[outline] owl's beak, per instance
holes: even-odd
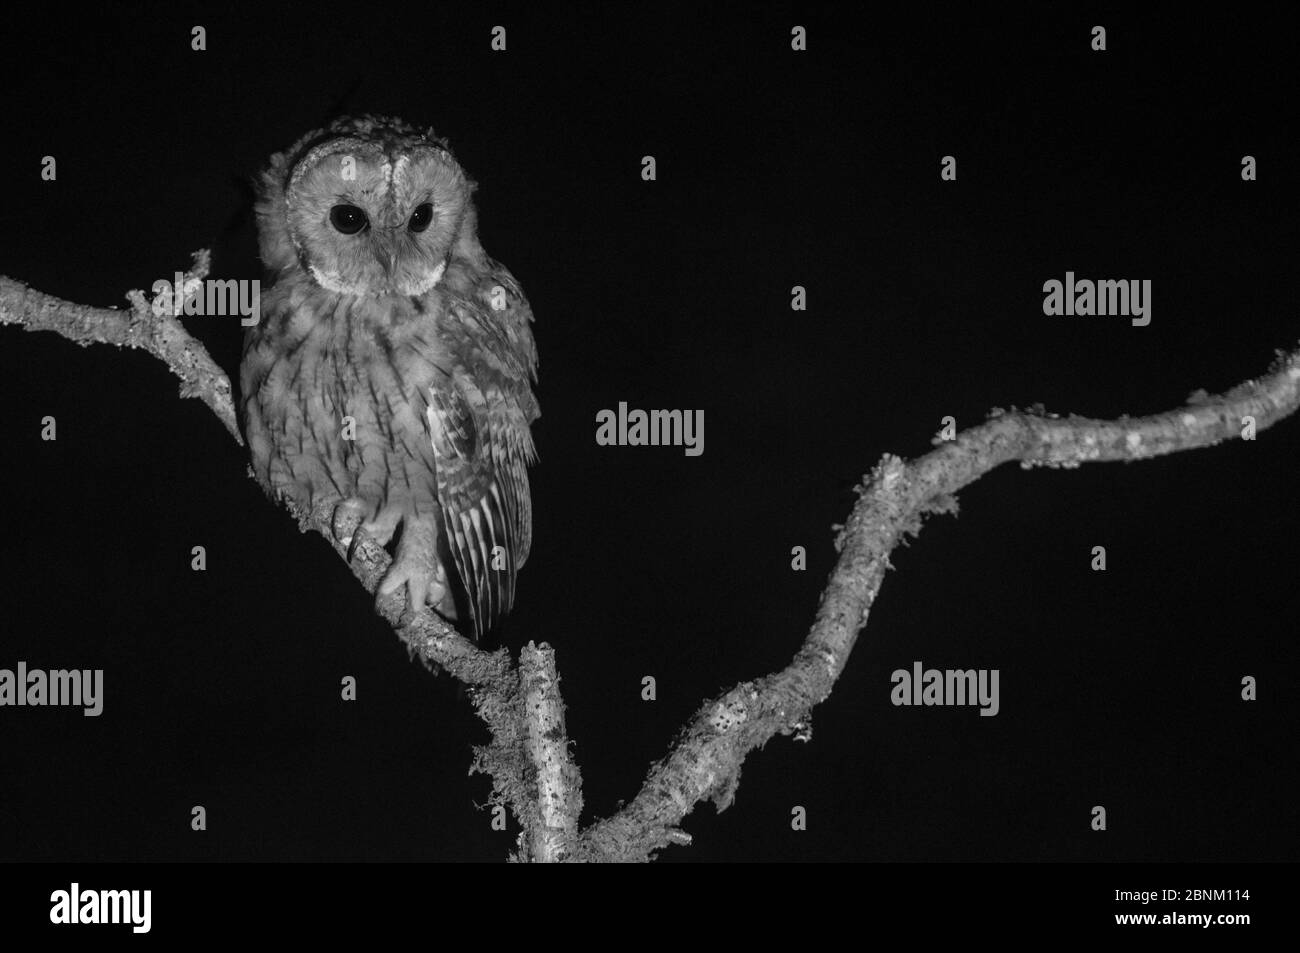
[[[376,230],[375,241],[375,255],[386,276],[391,277],[396,269],[396,261],[398,254],[398,233],[384,229]]]

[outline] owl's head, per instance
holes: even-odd
[[[472,199],[473,185],[453,157],[445,142],[396,119],[368,117],[339,119],[326,130],[310,133],[288,151],[274,156],[260,180],[258,212],[261,253],[266,264],[278,273],[300,266],[319,286],[345,295],[422,295],[439,283],[450,259],[458,253],[471,254],[478,249]]]

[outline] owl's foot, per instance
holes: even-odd
[[[428,603],[450,620],[455,621],[457,617],[453,598],[444,569],[437,557],[437,527],[433,518],[403,517],[400,510],[391,508],[380,512],[372,521],[364,519],[370,508],[360,499],[348,499],[335,508],[332,519],[332,528],[335,539],[343,549],[350,562],[362,541],[372,541],[382,547],[387,547],[401,523],[402,530],[395,558],[379,587],[376,597],[384,597],[406,585],[408,592],[408,602],[413,608]]]
[[[349,499],[337,504],[332,515],[332,530],[335,541],[341,546],[349,559],[354,551],[358,533],[367,511],[366,505],[359,499]]]
[[[437,526],[433,517],[420,517],[408,516],[402,522],[402,531],[397,544],[396,557],[380,584],[377,595],[381,597],[389,595],[405,585],[407,589],[408,603],[414,612],[427,603],[436,607],[450,602],[446,573],[437,556]]]
[[[347,560],[351,561],[363,540],[371,541],[381,547],[386,547],[392,539],[402,518],[401,510],[394,508],[383,509],[372,519],[366,521],[365,516],[371,509],[360,499],[349,499],[337,505],[332,515],[332,529],[335,539],[344,550]]]

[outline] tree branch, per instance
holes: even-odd
[[[525,695],[528,755],[534,772],[540,818],[533,831],[532,858],[543,861],[565,860],[571,844],[576,840],[582,803],[580,774],[570,758],[564,722],[564,707],[558,690],[559,678],[555,666],[554,650],[545,642],[536,647],[531,641],[521,653],[520,666]]]
[[[242,447],[243,442],[236,420],[229,379],[211,358],[201,343],[191,337],[176,317],[165,308],[158,315],[139,289],[126,293],[132,308],[126,311],[115,308],[93,308],[64,301],[31,289],[22,283],[0,275],[0,324],[17,324],[29,331],[52,331],[83,346],[96,342],[143,349],[163,361],[182,382],[180,392],[182,397],[200,397]],[[194,253],[192,268],[185,274],[184,287],[189,288],[206,277],[209,269],[209,253],[205,250]]]
[[[1137,460],[1216,444],[1250,430],[1251,436],[1295,412],[1300,403],[1300,349],[1279,358],[1267,374],[1213,398],[1199,391],[1180,409],[1152,416],[1108,421],[1030,411],[993,411],[986,422],[949,440],[935,438],[937,449],[912,462],[888,454],[857,489],[858,500],[835,542],[839,557],[822,596],[814,624],[791,663],[779,673],[742,683],[705,704],[649,773],[638,796],[618,813],[579,832],[581,777],[569,754],[553,650],[547,644],[525,646],[517,667],[505,649],[487,653],[428,610],[412,613],[399,592],[378,600],[375,606],[413,653],[469,686],[474,707],[491,732],[491,743],[476,750],[475,768],[493,776],[493,802],[508,804],[522,827],[520,860],[646,860],[664,846],[691,842],[678,825],[703,799],[723,810],[732,802],[745,756],[778,734],[810,740],[810,710],[829,696],[847,661],[883,582],[891,551],[908,535],[918,534],[925,514],[956,511],[955,492],[1003,463],[1068,468],[1088,462]],[[0,275],[0,323],[52,331],[83,345],[96,341],[144,348],[161,359],[182,379],[182,395],[201,397],[240,443],[228,379],[174,317],[154,314],[140,291],[130,292],[131,310],[95,309],[55,299]],[[384,549],[365,539],[353,551],[349,567],[365,589],[373,594],[390,561]],[[302,529],[320,532],[346,560],[349,531],[337,532],[329,507],[306,513],[290,506]],[[207,252],[199,252],[185,282],[207,274]]]
[[[574,855],[591,860],[646,860],[658,849],[681,840],[677,825],[701,800],[712,800],[719,811],[731,804],[745,756],[778,734],[810,739],[809,712],[828,697],[846,663],[890,566],[889,553],[908,535],[918,534],[925,514],[956,511],[955,492],[1003,463],[1069,468],[1096,461],[1130,461],[1211,445],[1239,435],[1250,417],[1257,433],[1296,411],[1300,403],[1300,352],[1280,356],[1268,375],[1213,398],[1197,391],[1183,408],[1147,417],[1107,421],[1020,411],[993,411],[988,421],[948,442],[935,438],[938,449],[912,462],[888,454],[858,489],[858,500],[835,542],[839,557],[823,593],[814,625],[791,663],[780,673],[738,685],[704,705],[661,761],[653,766],[638,796],[617,815],[587,828]]]

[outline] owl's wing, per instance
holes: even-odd
[[[507,290],[508,314],[495,313],[466,299],[451,304],[459,360],[445,386],[430,387],[427,411],[437,470],[438,494],[446,540],[470,604],[479,639],[507,613],[514,602],[516,573],[526,560],[531,546],[531,510],[527,467],[536,458],[529,425],[539,415],[529,382],[536,366],[531,334],[523,323],[524,341],[516,333],[515,318],[532,319],[519,311],[528,307],[515,287]]]

